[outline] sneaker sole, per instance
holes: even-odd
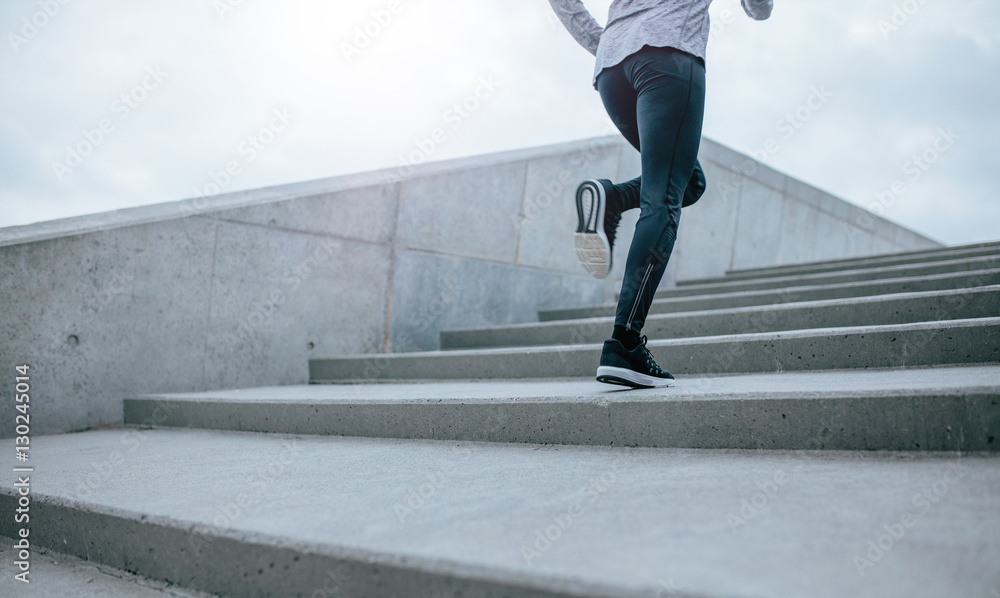
[[[612,267],[612,257],[610,244],[604,232],[604,221],[606,206],[606,199],[605,190],[602,184],[596,181],[586,181],[577,188],[576,201],[578,213],[578,226],[575,236],[576,253],[578,260],[584,269],[595,278],[602,279],[607,277]],[[590,194],[593,198],[590,209],[585,212],[583,199],[585,194]]]
[[[669,387],[675,386],[675,380],[667,378],[660,378],[640,373],[629,369],[611,366],[598,366],[596,380],[605,383],[640,388]]]

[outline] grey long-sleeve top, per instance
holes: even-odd
[[[647,45],[655,47],[672,47],[704,59],[710,30],[709,6],[713,0],[614,0],[610,8],[606,28],[601,28],[580,0],[548,0],[558,17],[576,41],[596,57],[594,81],[603,69],[614,66]],[[774,0],[741,0],[745,13],[755,20],[765,20],[770,16]]]

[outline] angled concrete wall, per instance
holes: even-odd
[[[709,182],[709,190],[700,202],[683,213],[679,231],[675,264],[677,278],[681,280],[722,275],[727,270],[750,268],[941,247],[939,243],[894,223],[878,217],[859,207],[765,166],[748,157],[709,140],[703,140],[700,157]]]
[[[424,165],[408,171],[394,169],[117,211],[0,230],[0,370],[13,379],[15,365],[30,364],[33,434],[77,430],[122,420],[122,399],[133,394],[303,383],[308,380],[307,361],[310,357],[437,348],[440,329],[533,321],[538,309],[591,305],[612,300],[616,280],[598,281],[586,276],[576,263],[572,238],[576,222],[573,193],[581,178],[601,177],[622,180],[639,174],[637,154],[617,139],[592,140]],[[706,140],[702,154],[711,188],[699,204],[685,211],[675,260],[668,279],[720,275],[727,269],[922,248],[937,244],[762,166],[744,178],[748,163],[738,154]],[[627,233],[615,254],[619,278],[629,238]],[[4,392],[4,408],[13,411],[13,397]]]

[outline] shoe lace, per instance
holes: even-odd
[[[640,340],[640,346],[642,349],[641,353],[648,370],[658,375],[664,374],[666,373],[654,360],[651,354],[648,350],[646,346],[648,339],[646,335],[643,335]]]

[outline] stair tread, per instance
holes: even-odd
[[[1000,325],[1000,316],[884,325],[847,326],[843,327],[822,327],[790,330],[702,336],[671,339],[650,339],[646,345],[651,348],[680,345],[731,342],[735,340],[775,340],[791,338],[823,337],[871,332],[932,330],[938,328],[949,328],[986,327]],[[423,351],[377,354],[359,354],[329,357],[311,357],[310,362],[345,360],[377,360],[410,359],[428,356],[445,358],[466,355],[510,354],[540,354],[565,352],[568,350],[601,348],[602,343],[586,343],[582,344],[563,344],[521,347],[508,347]]]
[[[881,285],[897,285],[910,282],[932,281],[971,277],[976,275],[985,276],[997,273],[1000,269],[994,268],[985,268],[978,270],[951,272],[894,278],[855,281],[827,284],[812,284],[798,283],[794,286],[707,294],[703,295],[691,295],[679,297],[667,297],[655,299],[663,302],[680,301],[705,297],[719,297],[727,295],[763,295],[779,293],[792,293],[837,288],[854,288],[875,287]],[[883,293],[877,293],[869,296],[877,296]]]
[[[996,242],[983,243],[953,246],[931,249],[875,254],[850,258],[843,258],[790,263],[774,266],[766,266],[751,268],[739,268],[727,270],[726,274],[752,274],[763,272],[801,269],[802,268],[875,263],[896,259],[919,259],[923,257],[947,259],[945,256],[955,255],[960,257],[971,254],[992,255],[1000,252],[1000,243]]]
[[[383,567],[436,572],[462,579],[485,579],[572,595],[650,596],[667,591],[696,596],[912,596],[983,595],[1000,580],[995,565],[1000,559],[1000,459],[994,456],[708,451],[545,446],[324,437],[285,438],[279,435],[158,429],[142,431],[142,440],[130,450],[122,444],[123,430],[108,430],[32,438],[32,460],[39,473],[32,481],[33,510],[50,501],[83,511],[136,520],[143,530],[162,526],[199,531],[247,545],[277,546],[298,553],[356,559]],[[145,554],[145,545],[156,546],[158,562],[184,564],[201,556],[159,544],[160,528],[119,538],[122,553]],[[907,511],[917,522],[861,575],[855,560]],[[256,575],[257,563],[246,561],[227,543],[229,566],[213,571],[218,576]],[[81,474],[109,462],[117,463],[111,472],[90,477],[95,486],[81,497]],[[935,483],[944,490],[924,513],[913,498],[917,492],[934,492]],[[247,485],[246,480],[267,475],[265,489]],[[549,547],[535,539],[547,531],[556,538]],[[758,511],[742,511],[743,501],[757,501]],[[300,580],[293,564],[288,583]],[[234,511],[241,493],[247,499]]]
[[[731,314],[753,313],[773,311],[777,312],[797,310],[808,308],[817,310],[829,307],[877,305],[894,302],[901,302],[927,298],[959,298],[981,295],[992,295],[1000,292],[1000,285],[986,285],[960,289],[891,293],[858,297],[796,301],[781,303],[671,312],[667,313],[652,313],[647,317],[647,321],[654,319],[667,320],[702,316],[710,318]],[[582,320],[593,321],[614,321],[614,315],[569,320],[561,320],[520,323],[482,327],[450,329],[442,332],[446,333],[458,333],[512,329],[516,330],[540,328],[557,328],[579,324]],[[1000,313],[1000,302],[996,302],[997,313]],[[614,311],[614,305],[602,306]]]
[[[680,378],[675,387],[627,391],[588,379],[441,381],[405,384],[304,385],[179,394],[151,395],[124,400],[125,423],[262,432],[318,434],[373,437],[612,446],[687,448],[966,451],[1000,451],[1000,365],[920,368],[873,371],[837,371]]]
[[[854,276],[857,280],[872,280],[883,274],[890,279],[896,273],[917,272],[935,273],[964,271],[995,268],[1000,264],[1000,255],[990,255],[924,263],[916,263],[882,266],[870,268],[850,268],[827,272],[805,273],[793,273],[782,275],[768,274],[758,278],[740,279],[730,279],[719,281],[712,279],[688,279],[678,281],[678,289],[688,290],[700,287],[724,289],[756,285],[781,284],[789,281],[832,280],[839,278],[849,279]],[[906,276],[913,276],[916,274],[902,274]]]
[[[204,392],[147,394],[128,400],[241,403],[271,402],[281,404],[353,403],[362,404],[425,403],[455,402],[460,403],[536,401],[577,402],[675,401],[732,399],[753,400],[793,397],[810,399],[912,395],[933,395],[991,391],[1000,392],[1000,365],[967,365],[860,371],[850,370],[771,373],[683,377],[671,388],[624,390],[587,378],[521,380],[515,379],[455,381],[453,380],[331,385],[308,384],[208,391]]]
[[[0,568],[11,573],[0,578],[0,596],[70,596],[77,598],[218,598],[212,594],[181,588],[170,582],[150,579],[119,569],[85,560],[73,555],[46,549],[36,550],[31,554],[30,585],[14,579],[14,572],[19,572],[15,564],[16,552],[12,547],[17,541],[13,538],[3,537],[0,541]]]
[[[1000,362],[1000,317],[977,318],[889,325],[849,326],[651,340],[646,344],[656,361],[678,375],[849,369],[869,369]],[[499,348],[460,349],[405,353],[365,354],[310,359],[308,363],[311,383],[440,379],[479,379],[577,377],[593,375],[601,353],[602,342]]]
[[[729,303],[754,305],[753,300],[781,301],[787,295],[801,295],[817,299],[842,298],[872,296],[902,292],[915,292],[969,288],[997,283],[1000,279],[1000,268],[904,277],[824,284],[793,283],[792,286],[749,290],[710,292],[702,294],[669,295],[671,289],[662,289],[656,293],[653,306],[668,306],[689,303],[694,304],[709,302],[725,305]],[[561,317],[565,314],[585,312],[588,308],[539,309],[539,318],[548,320]]]

